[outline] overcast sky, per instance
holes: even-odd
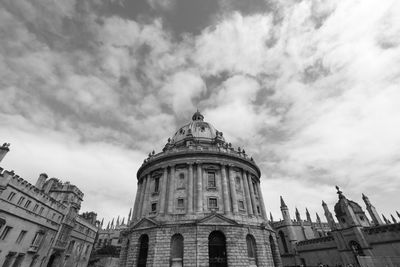
[[[0,165],[34,184],[41,172],[78,186],[85,194],[82,211],[93,210],[108,220],[117,215],[126,216],[133,205],[136,191],[136,171],[151,150],[160,151],[179,126],[189,121],[196,108],[235,146],[243,147],[255,160],[262,170],[262,186],[266,207],[277,220],[280,216],[279,195],[283,196],[293,216],[296,205],[305,218],[304,210],[307,206],[315,220],[315,211],[323,217],[321,201],[325,200],[332,211],[337,199],[335,185],[339,185],[346,196],[362,205],[361,192],[367,194],[380,213],[390,214],[399,209],[400,163],[400,1],[396,0],[298,0],[294,1],[264,0],[87,0],[83,1],[29,0],[0,0],[0,142],[11,142],[11,151]]]

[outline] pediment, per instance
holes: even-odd
[[[142,219],[133,226],[134,229],[141,228],[146,228],[151,227],[158,226],[158,223],[156,221],[146,218],[144,218]]]
[[[212,214],[198,221],[198,224],[203,225],[235,225],[239,224],[235,221],[224,216],[220,214]]]

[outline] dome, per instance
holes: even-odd
[[[339,202],[335,205],[334,209],[336,216],[342,216],[346,215],[345,209],[345,205],[346,205],[343,200],[339,200]],[[351,207],[355,214],[359,213],[363,213],[363,211],[359,204],[351,200],[347,200],[349,206]]]
[[[186,140],[194,140],[201,143],[212,143],[218,140],[224,142],[223,134],[214,128],[210,123],[203,121],[204,117],[198,110],[192,117],[192,121],[189,123],[181,127],[174,135],[170,141],[173,144],[177,145],[184,142]]]

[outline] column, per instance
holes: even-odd
[[[251,202],[251,198],[249,190],[249,186],[247,176],[247,171],[246,174],[243,170],[242,174],[244,185],[244,189],[246,202],[248,214],[251,216],[253,216],[253,210]]]
[[[165,212],[166,194],[167,190],[167,186],[168,172],[167,167],[164,167],[163,172],[162,180],[161,184],[161,188],[159,200],[160,204],[160,209],[159,213],[162,214],[166,213]]]
[[[235,181],[234,172],[232,168],[232,166],[228,166],[229,174],[229,179],[231,192],[232,204],[233,209],[233,213],[236,214],[238,213],[238,206],[237,199],[236,188]]]
[[[197,192],[197,200],[196,211],[198,212],[202,212],[203,210],[203,190],[202,179],[203,181],[201,165],[199,162],[197,165],[197,182],[196,186]]]
[[[142,216],[145,217],[149,213],[150,205],[149,201],[150,189],[151,181],[150,174],[147,174],[146,181],[147,181],[146,184],[144,195],[144,199],[142,207]]]
[[[170,174],[169,183],[168,208],[168,213],[171,214],[173,213],[174,209],[174,200],[175,182],[175,165],[171,165],[173,166],[170,166]]]
[[[144,195],[146,186],[147,178],[143,176],[141,184],[140,199],[139,197],[138,211],[136,215],[137,219],[140,219],[141,217],[142,212],[143,208]]]
[[[252,180],[250,175],[247,172],[247,178],[250,191],[251,203],[252,201],[253,214],[256,216],[258,216],[257,210],[256,205],[257,207],[255,195],[254,193]]]
[[[259,199],[260,205],[262,216],[265,219],[267,219],[266,210],[265,211],[265,206],[262,193],[260,187],[260,183],[258,183],[260,182],[256,183],[256,185],[258,192]]]
[[[135,201],[134,205],[133,210],[132,218],[136,218],[136,217],[138,213],[138,207],[140,199],[142,183],[141,184],[138,180],[137,186],[137,190],[136,194]],[[130,219],[131,218],[128,218],[128,222]]]
[[[222,164],[221,167],[222,185],[223,196],[224,204],[224,210],[225,214],[231,214],[231,206],[229,196],[229,190],[226,173],[226,165]]]
[[[188,182],[187,201],[187,213],[192,214],[193,212],[193,163],[187,163],[188,165]]]

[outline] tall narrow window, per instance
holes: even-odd
[[[139,240],[140,245],[138,258],[138,262],[137,267],[146,267],[148,252],[148,244],[149,240],[148,235],[145,234],[141,236]]]
[[[152,203],[151,206],[151,212],[156,212],[157,210],[157,203],[155,202],[156,203]]]
[[[257,186],[255,182],[252,182],[254,193],[255,196],[258,197],[258,191]]]
[[[7,199],[8,201],[12,201],[12,200],[16,194],[15,192],[10,192],[10,193]]]
[[[184,258],[183,249],[183,245],[184,247],[183,240],[183,236],[180,234],[176,234],[171,237],[171,241],[170,260],[170,266],[173,267],[179,267],[183,266],[183,256]]]
[[[184,209],[184,199],[182,198],[178,198],[177,201],[177,208],[180,209]]]
[[[235,179],[236,189],[237,191],[241,191],[241,182],[240,177],[236,177]]]
[[[211,188],[215,188],[216,186],[215,173],[213,172],[208,172],[208,187]]]
[[[38,204],[35,204],[34,208],[33,209],[33,213],[34,211],[35,213],[38,208]]]
[[[185,187],[185,175],[182,173],[180,173],[179,176],[178,184],[177,188],[180,189],[186,188]]]
[[[1,240],[5,240],[12,228],[11,226],[6,226],[0,236],[0,238]]]
[[[17,203],[19,205],[21,205],[25,198],[26,197],[20,197],[20,198]]]
[[[20,253],[16,258],[12,266],[13,267],[20,267],[24,259],[25,255],[26,254]]]
[[[279,253],[279,249],[277,248],[276,243],[272,235],[270,235],[269,238],[270,246],[273,260],[274,264],[274,266],[278,266],[280,257]]]
[[[159,182],[160,178],[158,177],[156,178],[154,178],[154,193],[158,193],[159,191]]]
[[[247,249],[248,255],[249,265],[253,267],[253,266],[257,266],[256,246],[256,244],[254,238],[254,237],[249,234],[246,237]]]
[[[24,206],[24,208],[28,209],[31,203],[31,200],[27,200]]]
[[[244,203],[242,200],[239,200],[238,203],[239,210],[245,210]]]
[[[16,241],[16,244],[20,244],[24,238],[27,232],[28,231],[22,230],[19,235]]]

